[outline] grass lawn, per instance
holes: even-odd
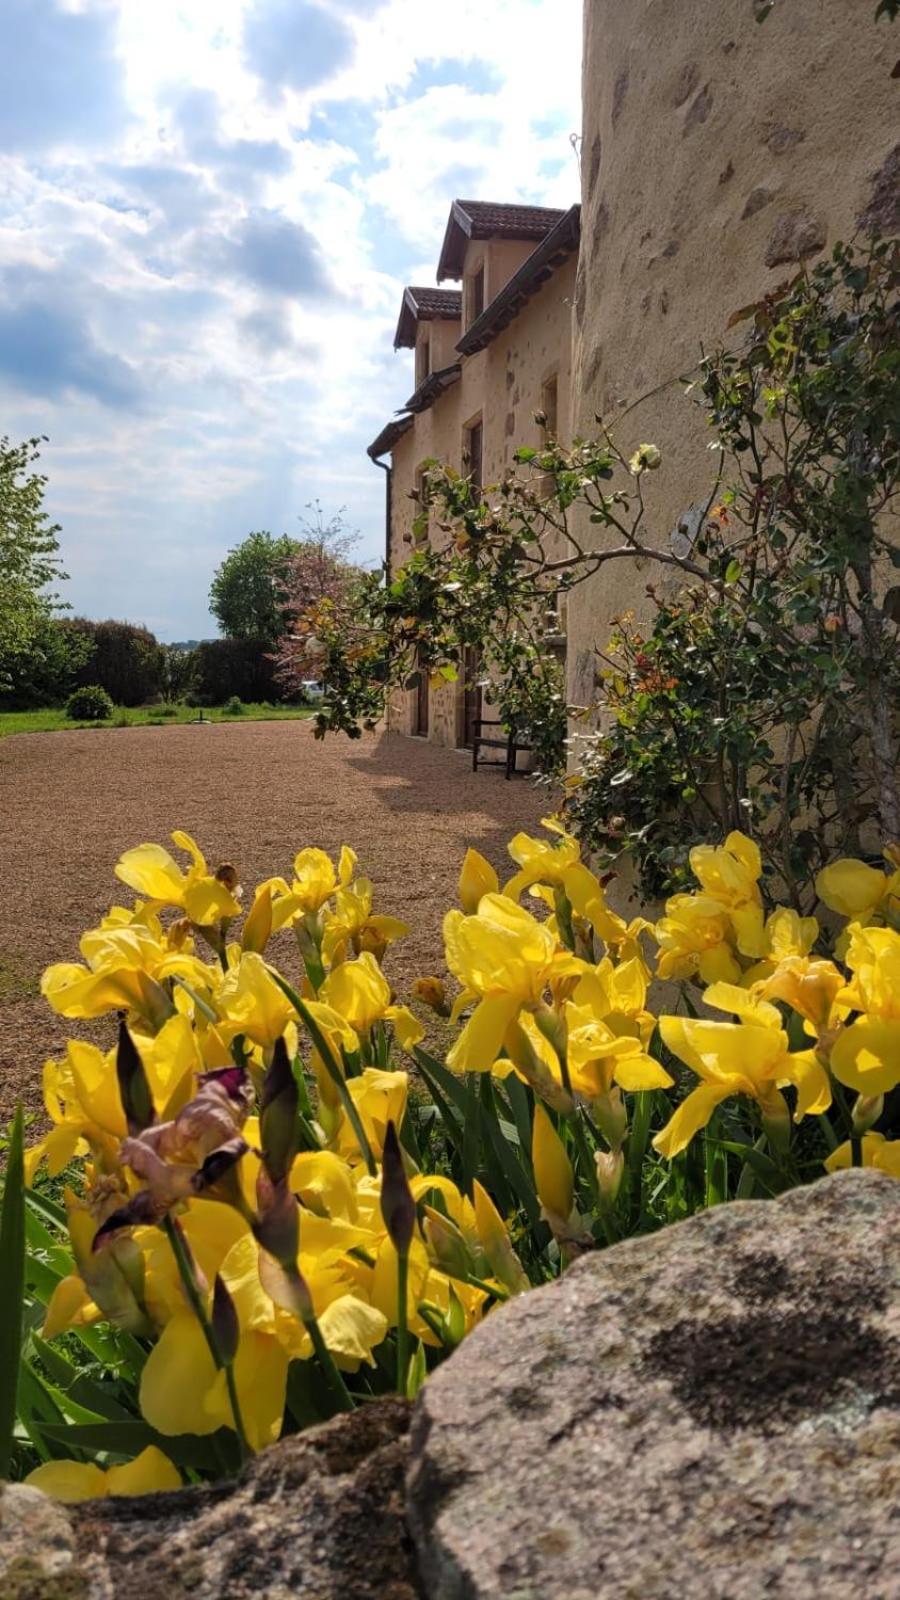
[[[197,709],[182,705],[175,707],[175,715],[163,714],[169,708],[157,705],[137,708],[116,708],[113,717],[104,722],[81,722],[68,719],[63,709],[45,709],[17,712],[0,712],[0,738],[14,734],[97,727],[106,728],[155,725],[167,726],[196,721],[201,713]],[[202,709],[202,715],[205,720],[216,722],[266,721],[296,720],[309,717],[314,712],[308,707],[302,708],[245,702],[242,714],[230,713],[220,707]]]

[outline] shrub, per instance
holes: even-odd
[[[233,717],[242,716],[245,711],[244,704],[238,696],[231,696],[222,708],[224,712]]]
[[[89,662],[93,653],[92,638],[64,618],[45,618],[35,630],[28,652],[18,656],[10,663],[8,691],[3,695],[3,704],[13,710],[58,705],[63,705],[75,687],[79,673]]]
[[[221,705],[233,696],[249,704],[278,697],[274,678],[274,667],[264,640],[220,639],[202,642],[195,651],[194,690],[200,697],[200,703],[207,705]]]
[[[900,850],[887,851],[887,871],[841,859],[818,874],[821,902],[846,923],[834,949],[817,921],[770,902],[758,846],[741,832],[691,853],[696,887],[671,899],[657,924],[617,916],[573,838],[554,826],[549,840],[517,834],[509,849],[518,870],[501,891],[493,866],[469,850],[445,927],[447,964],[471,1011],[442,1062],[422,1047],[423,1025],[393,994],[379,962],[404,925],[373,912],[371,887],[346,851],[337,866],[317,848],[299,851],[291,882],[271,878],[250,897],[244,925],[233,866],[210,867],[184,832],[173,836],[188,865],[146,844],[125,853],[115,869],[140,903],[86,936],[87,965],[49,967],[41,991],[62,1017],[107,1019],[107,1050],[79,1041],[43,1074],[51,1130],[26,1154],[28,1182],[79,1152],[67,1175],[66,1212],[43,1194],[25,1206],[30,1253],[25,1329],[41,1327],[54,1355],[25,1346],[13,1469],[20,1476],[39,1457],[107,1448],[97,1420],[143,1419],[154,1446],[141,1457],[142,1488],[173,1486],[180,1467],[201,1478],[238,1465],[246,1452],[392,1387],[409,1394],[496,1304],[559,1275],[572,1258],[735,1197],[767,1197],[852,1162],[900,1177],[898,1118],[885,1096],[900,1083],[895,1027],[900,1003]],[[265,958],[272,928],[296,928],[303,966],[302,993]],[[414,982],[412,995],[446,1017],[451,999],[438,977]],[[684,986],[677,1014],[657,1015],[653,977]],[[524,894],[555,908],[542,922],[520,904]],[[59,1475],[48,1461],[34,1478],[53,1493]],[[66,1463],[68,1486],[89,1469]],[[698,1001],[724,1020],[697,1019]],[[409,1096],[409,1064],[424,1090]]]
[[[184,697],[191,687],[196,665],[195,651],[164,644],[161,648],[161,692],[166,702],[176,702]]]
[[[177,718],[179,713],[179,707],[174,704],[168,703],[158,707],[158,714],[160,718],[169,719]]]
[[[110,696],[102,686],[94,684],[85,686],[75,690],[69,697],[66,703],[66,715],[70,720],[101,721],[109,719],[113,714],[114,706]]]
[[[67,625],[85,636],[92,644],[91,653],[77,675],[79,683],[96,682],[102,685],[117,704],[132,707],[143,705],[159,694],[162,688],[163,651],[152,633],[144,627],[114,620],[96,622],[83,618],[75,618]]]

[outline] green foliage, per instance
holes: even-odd
[[[16,445],[5,436],[0,437],[0,691],[8,692],[36,638],[57,604],[49,586],[65,578],[57,559],[59,526],[51,522],[43,507],[47,478],[33,470],[42,440],[36,437]]]
[[[195,651],[181,649],[172,645],[162,645],[160,663],[160,691],[168,705],[183,699],[189,690],[193,681],[196,665]]]
[[[63,704],[76,684],[79,673],[89,661],[93,651],[93,642],[89,634],[81,630],[68,619],[48,616],[40,621],[34,631],[28,652],[15,657],[10,666],[7,691],[1,698],[11,710]]]
[[[490,666],[496,681],[490,692],[505,728],[531,747],[536,771],[546,780],[558,776],[564,768],[567,714],[563,665],[539,636],[524,640],[516,630],[495,640],[490,653]]]
[[[223,710],[230,716],[242,716],[244,713],[244,705],[240,698],[236,696],[232,696],[223,706]]]
[[[92,682],[101,684],[116,704],[131,707],[140,706],[160,694],[162,682],[163,652],[154,635],[145,627],[111,619],[97,622],[77,617],[68,625],[91,640],[92,652],[76,674],[81,685]]]
[[[17,1108],[10,1139],[0,1215],[0,1282],[4,1286],[0,1301],[0,1481],[9,1478],[12,1457],[23,1324],[23,1304],[25,1273],[25,1228],[23,1150],[23,1114],[21,1104]]]
[[[898,834],[896,712],[900,691],[894,587],[885,588],[878,569],[898,557],[878,529],[898,494],[900,383],[895,296],[898,267],[895,251],[881,246],[862,258],[842,248],[810,274],[732,319],[753,325],[748,346],[738,353],[722,351],[702,363],[697,388],[723,454],[717,500],[698,523],[689,559],[701,572],[674,598],[648,586],[655,613],[645,638],[626,617],[601,661],[604,727],[583,745],[582,782],[572,793],[569,815],[581,833],[608,858],[629,849],[638,859],[645,893],[660,894],[679,886],[698,824],[720,837],[733,828],[752,828],[794,905],[813,906],[815,874],[830,854],[859,854],[861,829],[874,817],[889,838]]]
[[[194,652],[193,691],[187,702],[199,705],[220,705],[233,698],[246,702],[278,698],[272,659],[265,639],[228,639],[203,641]]]
[[[283,594],[289,560],[299,547],[297,540],[287,535],[276,537],[266,531],[255,531],[231,550],[216,571],[210,588],[209,605],[224,634],[230,639],[262,643],[263,648],[271,649],[285,629],[286,623]]]
[[[113,715],[114,707],[112,700],[104,688],[95,684],[82,687],[72,692],[66,704],[66,715],[70,720],[87,721],[106,721]]]

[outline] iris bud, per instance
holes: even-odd
[[[237,1352],[239,1340],[239,1323],[234,1301],[220,1275],[216,1274],[214,1285],[211,1321],[213,1332],[222,1362],[226,1365],[231,1365],[234,1361]]]
[[[298,1148],[298,1119],[299,1093],[284,1038],[280,1037],[275,1043],[271,1063],[266,1073],[261,1095],[260,1130],[263,1163],[273,1184],[277,1184],[287,1176]]]
[[[118,1045],[116,1055],[116,1071],[120,1096],[130,1137],[136,1137],[154,1122],[154,1108],[149,1084],[141,1058],[127,1028],[124,1017],[120,1017]]]
[[[416,1221],[416,1207],[405,1172],[401,1147],[393,1121],[388,1121],[382,1157],[382,1178],[380,1203],[382,1215],[390,1238],[399,1255],[408,1251],[412,1239]]]

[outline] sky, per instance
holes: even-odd
[[[206,597],[216,564],[252,529],[297,533],[312,501],[360,531],[359,556],[377,564],[383,545],[384,482],[365,449],[412,390],[411,352],[392,349],[403,284],[432,282],[450,202],[455,196],[567,206],[578,198],[578,169],[570,138],[580,127],[581,0],[189,0],[3,0],[4,42],[0,58],[0,435],[47,435],[41,463],[49,478],[47,508],[60,525],[65,597],[76,613],[142,622],[166,640],[214,635]]]

